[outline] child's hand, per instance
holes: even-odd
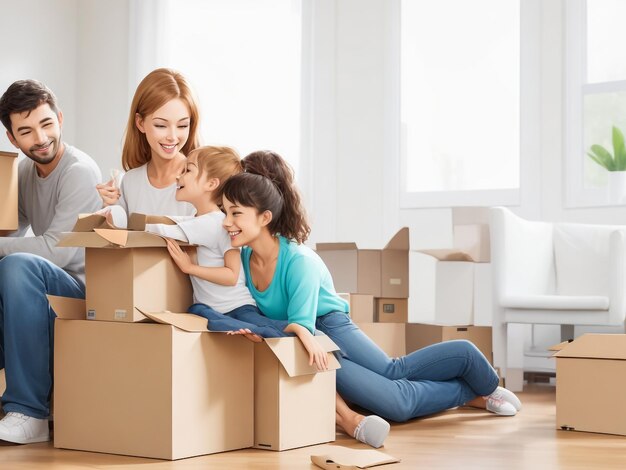
[[[167,248],[172,258],[182,272],[188,275],[194,264],[191,260],[188,254],[174,241],[172,239],[166,238]]]
[[[115,185],[113,178],[106,183],[96,185],[96,188],[103,202],[104,206],[112,205],[116,204],[120,197],[120,193],[119,189]]]
[[[242,329],[230,331],[227,332],[227,335],[242,335],[252,342],[262,342],[262,337],[256,334],[251,332],[251,330],[242,328]]]

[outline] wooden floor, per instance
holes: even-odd
[[[499,417],[479,410],[467,409],[456,409],[425,419],[394,425],[382,451],[401,459],[402,463],[389,465],[380,468],[464,469],[626,469],[626,437],[576,432],[559,431],[555,430],[555,390],[553,386],[532,384],[520,396],[525,406],[516,417]],[[310,461],[310,455],[323,453],[328,446],[343,446],[360,449],[369,448],[342,434],[338,434],[336,442],[328,445],[309,447],[279,453],[251,449],[181,460],[174,462],[54,449],[51,443],[20,446],[0,444],[0,469],[70,469],[150,470],[235,469],[317,469]]]

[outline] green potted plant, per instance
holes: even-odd
[[[612,129],[612,137],[614,154],[613,155],[605,148],[601,145],[597,144],[591,146],[588,156],[599,165],[611,172],[616,171],[626,171],[626,148],[624,142],[624,135],[617,127],[613,126]]]
[[[613,154],[600,144],[591,145],[590,150],[587,154],[594,162],[603,167],[609,172],[609,182],[608,186],[610,203],[622,203],[626,195],[626,149],[623,132],[614,125],[612,131]]]

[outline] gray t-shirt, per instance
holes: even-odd
[[[88,155],[72,146],[65,144],[65,150],[56,168],[45,178],[38,176],[34,162],[28,158],[21,159],[18,169],[18,191],[19,229],[8,237],[0,237],[0,257],[10,254],[20,252],[35,254],[47,259],[84,282],[84,248],[56,248],[60,233],[71,231],[80,213],[91,213],[96,211],[103,205],[95,187],[101,180],[101,173],[96,163]],[[24,237],[29,227],[33,230],[34,237]]]

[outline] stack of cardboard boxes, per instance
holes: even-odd
[[[271,339],[256,345],[242,337],[207,331],[207,319],[183,313],[193,301],[189,278],[181,273],[170,257],[163,238],[142,231],[120,230],[109,227],[101,216],[91,216],[80,218],[72,232],[65,235],[58,246],[84,247],[86,251],[86,300],[49,297],[51,304],[58,316],[55,327],[54,446],[62,448],[168,459],[176,459],[249,447],[280,450],[332,441],[335,437],[335,370],[340,366],[330,352],[338,348],[329,340],[321,343],[329,353],[330,371],[319,373],[308,362],[308,356],[300,341],[294,338]]]
[[[457,244],[453,250],[435,250],[411,251],[409,245],[409,231],[406,227],[397,232],[382,250],[359,250],[354,243],[321,243],[315,248],[330,270],[336,289],[350,303],[350,314],[354,322],[390,356],[397,357],[434,343],[455,339],[471,340],[492,362],[491,313],[491,289],[489,272],[489,243],[488,223],[466,223],[468,209],[453,211],[454,238]],[[471,209],[471,213],[479,211],[483,221],[486,217],[486,210]]]
[[[18,154],[13,152],[0,151],[0,199],[1,203],[0,214],[0,232],[7,231],[15,231],[18,227],[18,181],[17,177],[18,163]],[[3,368],[0,372],[0,396],[5,391],[5,376]]]

